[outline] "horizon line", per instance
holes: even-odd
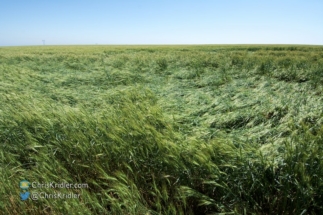
[[[264,46],[281,45],[285,45],[304,46],[323,46],[323,44],[297,44],[299,43],[294,44],[284,43],[220,43],[202,44],[196,43],[198,44],[59,44],[39,45],[8,45],[0,46],[1,47],[37,47],[56,46],[210,46],[215,45],[213,46],[225,45],[223,46],[228,45],[228,46],[233,45],[243,45],[241,46],[248,45],[257,45]]]

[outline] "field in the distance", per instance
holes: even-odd
[[[265,45],[228,46],[54,46],[32,47],[0,47],[0,212],[6,214],[215,214],[323,214],[323,188],[323,46]],[[75,193],[80,193],[81,199],[45,199],[21,201],[19,183],[23,178],[31,182],[50,182],[89,183],[89,189],[71,190]],[[53,193],[54,189],[44,188],[30,191]],[[57,192],[68,193],[72,191],[58,188]]]

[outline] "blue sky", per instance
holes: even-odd
[[[0,46],[41,45],[43,39],[47,45],[102,44],[312,44],[323,45],[323,0],[317,0],[227,0],[143,0],[86,0],[0,0]]]

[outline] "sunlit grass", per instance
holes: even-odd
[[[268,46],[242,45],[238,46],[57,46],[0,48],[0,210],[7,214],[69,214],[154,214],[210,214],[214,213],[239,214],[322,214],[323,190],[322,136],[323,132],[322,101],[323,48],[319,46],[304,46],[274,45]],[[75,183],[88,183],[90,189],[73,190],[81,195],[81,199],[46,199],[21,201],[19,197],[20,190],[18,184],[23,179],[42,182],[63,181]],[[51,188],[42,191],[52,192]]]

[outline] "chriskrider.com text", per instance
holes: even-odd
[[[75,183],[59,182],[61,183],[53,182],[46,183],[40,182],[32,182],[31,184],[32,188],[54,188],[71,189],[80,189],[89,188],[88,184],[86,183]]]

